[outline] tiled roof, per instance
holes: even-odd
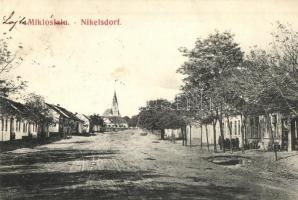
[[[57,112],[61,115],[66,118],[76,120],[74,121],[79,121],[84,122],[76,116],[76,115],[64,108],[60,106],[51,104],[47,104],[48,106]]]
[[[110,120],[112,124],[113,123],[116,124],[120,124],[127,123],[127,121],[121,117],[115,116],[104,116],[104,118],[106,118]]]
[[[0,97],[0,113],[4,114],[8,114],[21,116],[27,118],[37,117],[30,109],[30,108],[25,105],[18,102],[13,101],[3,97]],[[54,110],[61,115],[66,118],[76,120],[74,121],[79,121],[83,122],[83,120],[79,119],[76,115],[71,112],[60,106],[55,105],[46,103],[50,108]]]
[[[9,99],[2,97],[0,97],[0,112],[2,112],[4,114],[8,114],[19,115],[23,117],[29,117],[35,114],[26,106],[18,102],[13,101]]]

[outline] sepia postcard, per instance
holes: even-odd
[[[189,199],[224,200],[298,200],[298,0],[290,0],[77,0],[0,0],[0,200],[26,199],[35,200],[72,199],[85,200],[94,199],[145,200],[149,199],[176,200]]]

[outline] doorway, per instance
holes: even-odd
[[[288,124],[287,119],[283,119],[281,120],[282,124],[281,122],[282,126],[282,137],[281,150],[285,150],[285,152],[288,148]]]
[[[293,150],[298,150],[298,117],[297,117],[291,120],[291,129],[292,143],[293,147],[292,145]]]
[[[11,118],[10,121],[10,140],[15,140],[15,136],[14,125],[14,118]]]

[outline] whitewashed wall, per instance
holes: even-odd
[[[198,123],[194,123],[191,127],[191,136],[192,144],[197,145],[199,145],[201,140],[201,130],[202,132],[202,143],[205,144],[207,143],[207,136],[206,132],[209,132],[208,133],[208,138],[209,144],[214,144],[214,140],[213,125],[208,123],[207,127],[207,131],[206,131],[206,127],[204,124],[202,127],[202,131],[200,126]],[[240,128],[241,126],[241,117],[242,116],[238,115],[229,118],[230,124],[232,121],[232,138],[239,138],[240,144],[242,144],[241,136],[239,126],[238,124],[240,123]],[[225,117],[224,122],[224,137],[226,138],[230,138],[230,134],[227,124],[228,126],[228,121]],[[216,128],[216,142],[218,145],[218,138],[219,140],[220,132],[219,124],[217,121]],[[186,129],[188,142],[190,142],[190,126],[186,126],[188,127]],[[236,122],[236,126],[235,128],[235,124]]]
[[[171,138],[173,134],[175,137],[176,138],[181,138],[182,137],[181,130],[182,129],[165,129],[165,137],[167,138]]]
[[[3,119],[3,120],[0,121],[0,130],[1,134],[0,137],[0,141],[6,141],[10,140],[10,121],[7,117],[3,116],[1,116],[0,119],[4,118]],[[6,123],[7,123],[7,129],[5,129]],[[7,118],[7,121],[6,120]]]

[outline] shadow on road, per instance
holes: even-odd
[[[0,175],[0,185],[2,198],[17,199],[24,199],[28,198],[35,199],[143,199],[228,199],[241,199],[241,197],[248,195],[249,191],[241,187],[218,186],[211,184],[206,184],[205,181],[197,185],[192,185],[162,181],[148,182],[141,184],[137,181],[146,180],[151,180],[155,178],[165,177],[163,176],[154,174],[150,171],[128,171],[106,170],[97,170],[93,171],[86,171],[69,173],[57,172],[35,173],[29,173],[25,174],[19,173],[4,174]],[[103,181],[106,180],[113,180],[117,187],[104,187],[99,184],[88,186],[87,181]],[[13,191],[19,191],[14,193]]]
[[[6,141],[4,142],[0,142],[0,153],[3,152],[12,151],[16,149],[25,148],[33,148],[37,146],[48,144],[61,140],[61,137],[50,137],[43,140],[37,139],[17,140]]]
[[[0,154],[1,165],[29,165],[42,163],[57,162],[64,162],[83,159],[86,160],[90,160],[94,158],[99,159],[106,159],[110,157],[114,154],[118,153],[118,151],[110,150],[79,150],[73,149],[69,150],[59,149],[57,150],[48,150],[33,152],[26,153],[22,154],[18,153],[4,153]]]

